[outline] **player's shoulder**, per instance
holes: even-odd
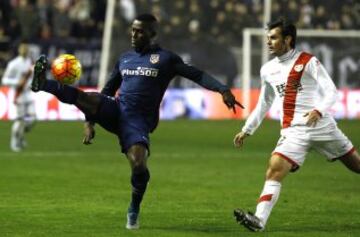
[[[306,68],[304,69],[307,69],[317,67],[320,65],[321,65],[321,63],[317,57],[311,53],[309,52],[303,51],[299,51],[298,54],[297,58],[301,56],[306,59],[307,63],[306,61]]]
[[[172,58],[179,57],[181,56],[179,56],[174,52],[168,49],[160,47],[159,46],[156,52],[161,54],[167,57]]]
[[[127,51],[126,51],[120,55],[119,60],[133,56],[135,53],[133,50],[129,50]]]
[[[183,62],[182,58],[176,53],[168,49],[159,47],[159,48],[155,53],[159,54],[161,60],[173,63],[179,62]]]
[[[22,57],[18,56],[16,56],[16,57],[10,60],[9,63],[15,64],[16,63],[20,63],[22,60],[23,62]]]
[[[18,56],[14,58],[9,61],[7,65],[9,67],[21,67],[23,63],[24,62],[20,56]]]
[[[312,53],[305,51],[297,51],[296,53],[298,58],[300,55],[302,56],[310,58],[315,57]]]
[[[124,52],[121,54],[120,55],[117,59],[116,64],[119,64],[124,63],[128,61],[135,56],[135,52],[130,50],[129,50],[125,52]]]

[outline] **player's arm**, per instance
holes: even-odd
[[[318,82],[319,88],[324,96],[315,107],[312,111],[307,112],[303,117],[307,117],[307,121],[306,126],[316,126],[317,122],[320,120],[324,113],[326,113],[335,103],[337,99],[337,91],[336,87],[331,78],[324,67],[315,56],[308,64],[307,70],[306,72],[308,73]]]
[[[30,68],[28,71],[24,72],[24,73],[21,78],[21,79],[16,87],[15,95],[14,98],[14,102],[17,103],[17,100],[24,90],[25,86],[27,83],[32,73],[32,69]]]
[[[266,113],[270,108],[273,102],[275,97],[275,93],[272,87],[264,80],[262,80],[262,84],[258,101],[256,106],[254,110],[252,111],[245,124],[242,128],[240,132],[236,134],[233,141],[235,146],[236,147],[240,148],[243,144],[245,138],[253,134],[260,125],[264,118],[266,114]]]
[[[15,65],[11,63],[9,63],[6,68],[5,70],[1,81],[2,85],[7,86],[16,87],[18,84],[18,80],[15,79],[17,72],[20,69],[15,68]]]
[[[230,88],[224,85],[207,73],[200,70],[195,67],[185,64],[180,57],[176,56],[174,59],[174,69],[177,74],[193,81],[203,87],[207,89],[212,91],[219,92],[222,96],[224,102],[227,107],[235,112],[235,107],[236,105],[242,108],[244,108],[235,98],[235,97],[230,90]]]
[[[120,59],[115,65],[111,73],[110,74],[108,79],[107,82],[104,87],[101,91],[101,93],[110,96],[115,96],[116,93],[120,86],[122,81],[122,77],[120,71],[119,72],[119,67]]]

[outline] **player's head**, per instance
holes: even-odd
[[[27,42],[25,41],[21,41],[18,46],[18,55],[22,56],[23,57],[27,57],[27,56],[29,52],[29,47]]]
[[[149,14],[141,14],[136,17],[132,24],[131,37],[131,43],[133,48],[137,51],[141,51],[146,47],[152,43],[155,38],[157,34],[157,27],[158,23],[156,18],[153,15]]]
[[[296,40],[296,29],[295,25],[283,18],[279,18],[278,20],[271,22],[267,24],[267,43],[269,50],[270,54],[272,54],[276,56],[279,56],[287,52],[291,49],[295,48]]]

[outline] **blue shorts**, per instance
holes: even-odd
[[[118,136],[120,147],[121,145],[121,151],[126,154],[129,148],[133,145],[137,144],[141,144],[145,146],[149,152],[150,143],[149,136],[150,130],[147,122],[145,117],[140,114],[132,113],[130,114],[125,111],[121,111],[119,103],[114,97],[112,97],[101,94],[98,95],[102,97],[99,108],[95,115],[87,115],[86,118],[97,123],[106,130]]]

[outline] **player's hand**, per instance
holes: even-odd
[[[85,122],[84,127],[84,133],[83,144],[88,145],[92,144],[91,140],[95,137],[95,133],[94,124],[93,124],[89,122]]]
[[[321,118],[322,116],[320,112],[316,110],[311,110],[313,111],[308,112],[303,116],[308,118],[307,119],[306,125],[310,127],[315,127],[317,123]]]
[[[241,148],[244,142],[244,139],[249,136],[249,134],[242,131],[240,132],[239,133],[235,135],[233,142],[235,146],[235,147],[240,148]]]
[[[234,95],[232,94],[230,90],[226,90],[226,91],[222,93],[223,100],[226,105],[229,109],[232,109],[235,114],[236,112],[235,104],[242,108],[244,108],[244,106],[236,100]]]

